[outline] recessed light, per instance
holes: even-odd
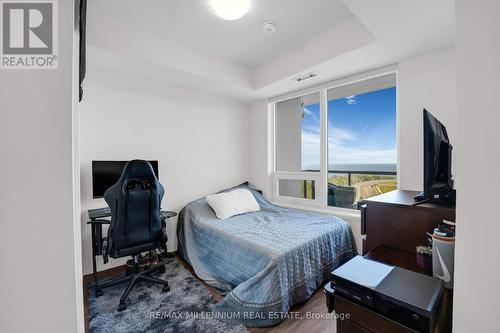
[[[251,4],[251,0],[210,0],[210,6],[212,10],[216,15],[225,20],[235,20],[239,19],[245,15],[249,11]]]

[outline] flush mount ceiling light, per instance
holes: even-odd
[[[249,0],[210,0],[210,6],[213,12],[218,16],[225,20],[235,20],[239,19],[245,15],[250,9],[251,1]]]

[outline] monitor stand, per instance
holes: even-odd
[[[414,196],[414,201],[416,202],[411,205],[414,206],[425,203],[430,201],[430,199],[425,196],[424,193],[425,192],[421,192]]]
[[[418,193],[414,198],[415,202],[411,205],[414,206],[429,202],[447,206],[449,207],[453,207],[455,206],[456,198],[456,190],[453,189],[440,195],[436,197],[430,198],[424,196],[424,192]]]

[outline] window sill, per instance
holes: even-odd
[[[290,202],[278,201],[272,201],[273,204],[284,207],[288,208],[292,208],[302,210],[334,215],[342,219],[347,219],[350,221],[355,221],[360,223],[361,213],[359,210],[351,209],[336,207],[319,207],[301,204],[291,204]]]

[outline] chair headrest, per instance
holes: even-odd
[[[113,201],[117,198],[125,194],[126,190],[125,186],[129,180],[136,178],[143,179],[147,179],[153,186],[160,196],[160,201],[164,194],[164,189],[162,185],[158,180],[154,172],[153,168],[149,162],[144,160],[132,160],[127,163],[123,169],[122,174],[117,183],[112,186],[106,190],[104,194],[104,198],[106,202],[109,206],[113,205]]]
[[[152,178],[157,180],[152,165],[148,161],[142,160],[133,160],[126,163],[121,176],[118,182],[119,183],[126,179],[135,178]]]

